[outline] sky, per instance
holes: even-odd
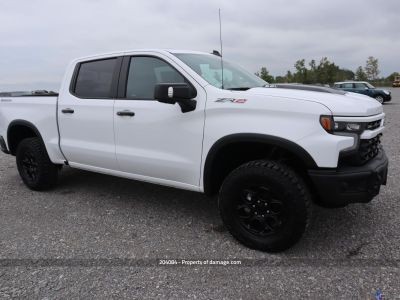
[[[224,58],[238,63],[250,71],[255,72],[263,66],[267,67],[272,75],[284,75],[288,69],[293,70],[295,61],[302,58],[319,60],[325,56],[343,68],[354,70],[360,65],[364,66],[368,55],[379,59],[381,75],[386,76],[394,72],[400,72],[400,33],[399,29],[400,11],[399,0],[337,0],[333,1],[311,0],[250,0],[246,1],[230,0],[146,0],[2,0],[0,4],[0,91],[43,89],[58,90],[68,63],[74,58],[106,52],[144,48],[188,49],[209,52],[219,48],[219,32],[218,9],[222,12],[222,34]]]

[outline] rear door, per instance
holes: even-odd
[[[60,141],[62,152],[72,166],[76,165],[82,168],[91,167],[116,170],[117,166],[115,154],[114,132],[113,127],[114,107],[114,99],[116,95],[118,78],[122,58],[113,57],[91,61],[81,62],[76,66],[69,91],[65,91],[60,98],[58,110],[59,124],[61,138]]]
[[[115,102],[115,113],[114,120],[116,151],[117,160],[120,170],[140,179],[161,183],[190,188],[195,188],[199,186],[204,120],[204,111],[206,96],[204,89],[192,78],[187,75],[185,71],[167,57],[162,56],[138,55],[126,57],[122,66],[118,98]],[[179,104],[172,105],[158,102],[154,97],[154,88],[157,83],[187,83],[197,90],[197,105],[194,111],[182,113]]]

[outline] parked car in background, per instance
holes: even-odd
[[[386,102],[391,101],[391,92],[386,90],[380,89],[375,88],[374,86],[367,82],[359,81],[348,81],[344,82],[338,82],[334,83],[334,87],[345,91],[350,92],[358,93],[366,95],[376,99],[378,102],[382,103]]]
[[[395,76],[392,86],[395,87],[400,87],[400,76]]]

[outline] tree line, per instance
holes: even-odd
[[[396,71],[387,77],[379,77],[380,72],[379,67],[379,62],[377,58],[371,56],[367,58],[364,67],[360,66],[353,72],[352,70],[341,68],[333,62],[329,61],[328,57],[324,57],[318,62],[313,59],[307,63],[305,59],[297,60],[294,65],[295,71],[291,72],[289,69],[284,76],[272,76],[266,67],[263,67],[255,74],[269,83],[291,83],[314,84],[327,84],[332,85],[334,82],[350,80],[367,81],[377,84],[384,85],[390,85],[393,81],[395,76],[400,75]]]

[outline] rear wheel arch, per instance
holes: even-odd
[[[25,139],[35,137],[39,138],[44,145],[43,139],[39,131],[35,125],[28,121],[24,120],[13,120],[9,125],[7,131],[7,137],[8,147],[11,155],[16,155],[17,148],[20,142]]]
[[[209,195],[217,193],[225,177],[234,169],[247,162],[259,159],[271,158],[272,155],[283,154],[290,156],[299,167],[304,169],[304,173],[308,169],[315,169],[317,165],[312,157],[304,148],[289,140],[274,136],[261,134],[246,133],[229,135],[222,138],[215,142],[208,152],[204,167],[203,180],[204,192]]]

